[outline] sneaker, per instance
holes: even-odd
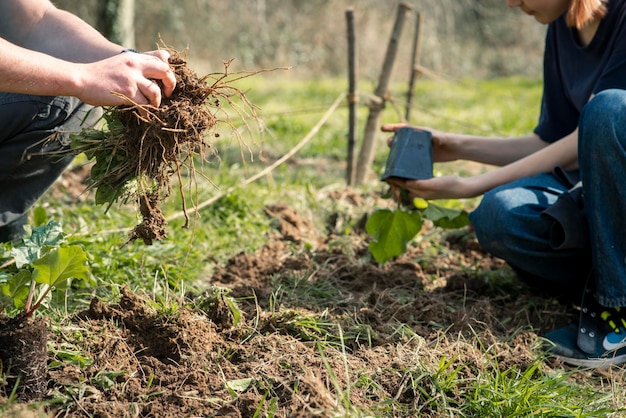
[[[626,309],[620,308],[613,308],[602,311],[601,318],[604,322],[608,324],[612,331],[607,334],[606,335],[603,340],[603,347],[607,350],[615,350],[625,346],[626,344]]]
[[[583,308],[580,324],[571,324],[548,333],[544,337],[544,350],[550,355],[570,365],[601,369],[626,362],[626,314],[626,308],[603,308],[596,304],[595,309]]]

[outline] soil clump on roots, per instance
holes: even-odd
[[[176,88],[170,97],[163,97],[161,107],[135,104],[104,109],[107,129],[84,131],[73,145],[74,151],[83,152],[96,162],[91,171],[91,188],[96,190],[96,202],[100,204],[111,204],[117,201],[135,202],[143,219],[130,233],[129,240],[141,239],[147,244],[166,238],[166,220],[159,206],[172,192],[171,179],[175,174],[179,179],[184,211],[187,215],[183,190],[183,179],[189,172],[189,178],[195,180],[194,157],[204,160],[213,149],[210,139],[220,135],[214,130],[221,121],[232,127],[227,113],[222,107],[224,103],[229,104],[242,118],[250,113],[255,117],[254,110],[241,91],[230,84],[237,79],[251,74],[228,73],[230,61],[224,63],[225,73],[215,73],[200,77],[187,66],[186,60],[180,52],[168,49],[170,66],[176,77]],[[236,98],[244,103],[244,107],[234,104]],[[186,228],[190,221],[187,216]]]
[[[47,370],[47,347],[48,329],[46,321],[42,318],[22,317],[10,318],[6,316],[0,316],[0,373],[6,374],[6,380],[2,382],[5,386],[4,390],[9,393],[14,390],[18,398],[26,401],[40,399],[45,393],[47,386],[46,374]]]

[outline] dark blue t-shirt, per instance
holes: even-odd
[[[626,89],[626,0],[609,0],[607,4],[607,14],[602,20],[592,41],[587,47],[582,47],[578,41],[576,30],[566,25],[564,15],[548,26],[544,58],[544,88],[539,122],[534,132],[545,141],[553,142],[567,135],[576,129],[582,108],[588,101],[591,95],[610,88]]]

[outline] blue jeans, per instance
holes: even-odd
[[[578,154],[584,211],[578,226],[585,239],[578,245],[554,246],[555,219],[545,214],[572,186],[553,173],[521,179],[494,189],[485,194],[478,208],[470,214],[480,244],[487,251],[507,261],[522,277],[537,287],[580,298],[586,278],[590,273],[595,285],[595,296],[599,303],[608,307],[626,307],[626,90],[606,90],[596,95],[583,109],[579,123]]]
[[[8,241],[17,239],[23,235],[23,226],[26,221],[28,210],[51,185],[74,158],[66,153],[61,156],[60,151],[69,150],[70,135],[78,133],[84,128],[94,126],[101,116],[103,110],[86,105],[73,97],[50,97],[0,93],[0,241]]]

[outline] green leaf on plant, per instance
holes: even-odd
[[[30,245],[25,245],[20,247],[15,248],[10,251],[11,256],[15,259],[17,268],[21,268],[25,265],[31,264],[34,261],[39,258],[40,252],[40,248],[36,246]]]
[[[58,245],[63,239],[62,228],[60,223],[55,221],[50,221],[48,224],[33,228],[31,235],[23,240],[23,244],[11,250],[10,254],[15,259],[17,269],[21,268],[25,265],[31,264],[41,257],[44,248]]]
[[[51,221],[44,225],[33,228],[32,234],[27,240],[40,247],[49,246],[57,246],[62,239],[63,235],[62,231],[62,227],[60,223],[56,221]]]
[[[24,307],[28,297],[31,280],[31,272],[28,270],[22,270],[17,273],[3,285],[1,287],[2,294],[12,299],[15,307],[19,309]]]
[[[426,218],[432,221],[435,226],[447,229],[461,228],[470,224],[470,221],[467,212],[463,211],[463,210],[447,208],[431,203],[422,211],[422,215]]]
[[[34,211],[33,217],[34,225],[37,227],[44,225],[48,222],[48,219],[46,211],[42,206],[38,206]]]
[[[118,190],[102,183],[97,189],[95,195],[95,201],[97,205],[104,204],[114,202],[119,192]]]
[[[419,212],[408,212],[401,209],[394,211],[383,209],[374,212],[369,218],[366,224],[366,231],[374,239],[369,244],[369,248],[371,253],[377,262],[384,263],[392,258],[402,254],[406,251],[407,243],[413,239],[421,229],[423,224],[422,218]]]
[[[242,317],[241,311],[235,302],[233,298],[226,296],[225,295],[224,300],[231,312],[233,316],[233,326],[237,326],[240,322]]]
[[[71,279],[88,279],[87,255],[81,247],[74,245],[75,246],[60,247],[54,249],[33,263],[33,278],[37,283],[44,284],[60,289],[67,289],[71,283]]]

